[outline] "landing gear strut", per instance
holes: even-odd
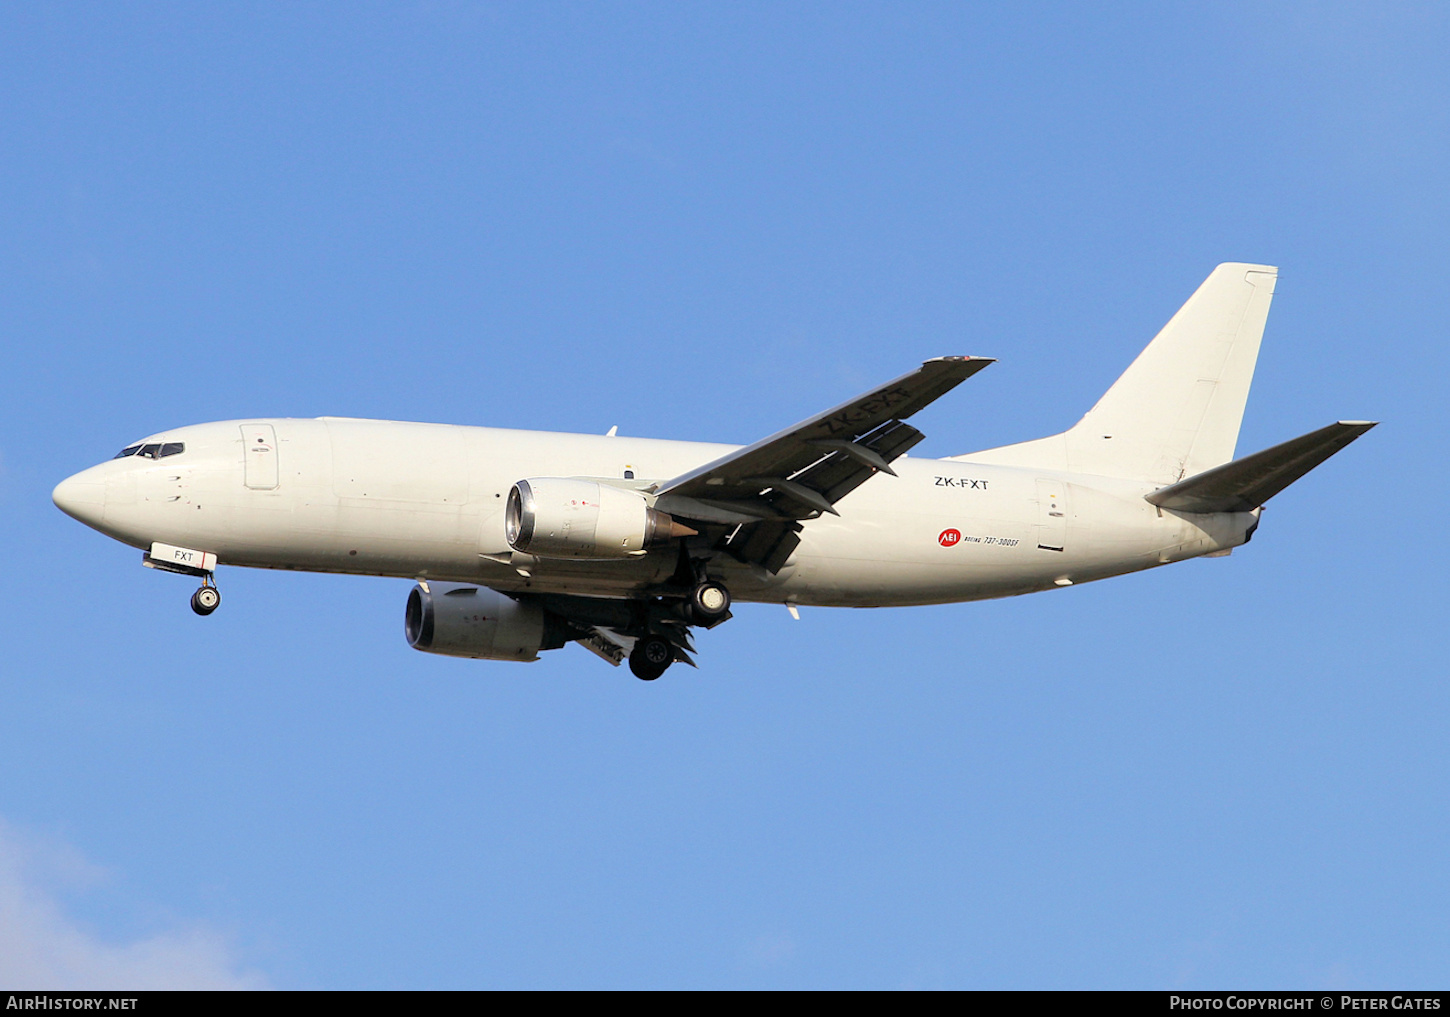
[[[670,641],[658,635],[645,635],[638,639],[629,657],[630,668],[637,678],[647,681],[653,681],[660,677],[674,660],[674,648]]]
[[[211,573],[207,573],[203,578],[203,586],[196,590],[190,599],[191,608],[197,615],[206,616],[214,612],[220,604],[221,597],[219,591],[214,584]]]

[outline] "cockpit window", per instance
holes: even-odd
[[[158,459],[183,453],[185,449],[185,444],[181,442],[167,442],[165,443],[139,443],[126,447],[113,457],[117,459],[132,456],[138,456],[143,458]]]

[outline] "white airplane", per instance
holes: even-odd
[[[1224,556],[1254,535],[1264,502],[1371,428],[1373,421],[1341,421],[1236,461],[1233,454],[1278,270],[1270,266],[1221,264],[1094,407],[1070,431],[1037,440],[939,460],[905,456],[924,436],[904,420],[994,361],[977,357],[943,357],[866,394],[745,447],[648,439],[339,418],[242,420],[182,427],[129,444],[116,457],[66,479],[53,490],[58,508],[109,536],[144,550],[143,565],[201,578],[191,607],[206,616],[221,602],[213,573],[218,564],[415,578],[404,613],[407,641],[422,652],[525,662],[572,640],[647,681],[691,656],[691,626],[714,627],[729,618],[732,599],[798,605],[866,607],[970,601],[1054,589],[1201,556]]]

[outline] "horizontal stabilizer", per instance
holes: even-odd
[[[1377,422],[1341,421],[1268,449],[1208,470],[1147,495],[1146,500],[1157,506],[1179,511],[1204,513],[1252,511],[1375,426]]]

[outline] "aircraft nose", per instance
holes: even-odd
[[[88,525],[95,526],[100,524],[105,504],[105,481],[90,475],[90,471],[84,471],[66,479],[55,487],[52,496],[54,504],[67,514]]]

